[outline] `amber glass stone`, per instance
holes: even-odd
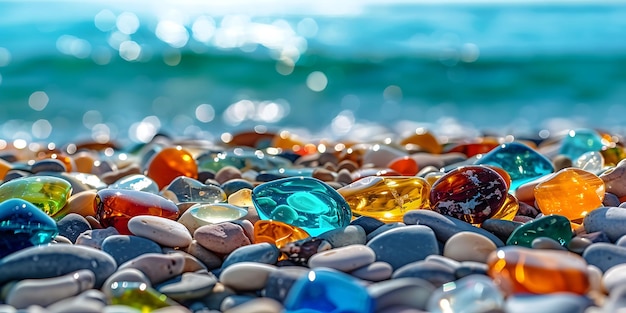
[[[160,189],[162,189],[169,184],[176,178],[180,176],[184,176],[196,179],[198,178],[198,168],[196,162],[191,154],[181,147],[168,147],[161,150],[154,155],[149,162],[146,175],[156,182]]]
[[[615,166],[622,160],[626,158],[626,151],[623,146],[617,146],[601,150],[600,152],[604,158],[605,162],[605,165],[610,166]]]
[[[479,224],[496,214],[505,202],[507,194],[507,188],[505,180],[494,170],[485,166],[473,165],[460,167],[452,170],[437,180],[433,185],[430,194],[431,209],[445,215],[451,216],[473,224]]]
[[[506,246],[491,253],[487,260],[488,274],[506,295],[527,293],[536,294],[545,294],[561,292],[569,292],[584,295],[588,290],[590,285],[587,273],[587,263],[581,256],[567,251],[543,249],[533,249],[516,246]]]
[[[498,166],[497,166],[486,164],[483,165],[492,169],[502,176],[506,184],[508,190],[511,186],[511,177],[509,173],[504,169]]]
[[[355,215],[369,216],[385,222],[401,222],[405,213],[410,210],[430,208],[428,198],[430,190],[430,186],[425,179],[418,177],[394,176],[389,177],[371,176],[352,183],[337,190],[344,198]]]
[[[150,215],[162,217],[174,220],[178,218],[179,213],[178,208],[173,202],[158,195],[142,191],[118,189],[103,189],[98,191],[94,201],[94,210],[99,221],[103,227],[107,227],[111,226],[117,229],[119,233],[129,235],[132,233],[128,230],[127,223],[132,217],[140,215]]]
[[[389,169],[393,170],[399,173],[404,176],[415,176],[418,172],[419,168],[417,162],[409,156],[405,156],[394,159],[388,165]]]
[[[422,129],[418,129],[415,133],[403,139],[399,144],[404,145],[411,144],[416,145],[423,149],[424,151],[435,154],[440,154],[442,151],[442,147],[441,145],[433,134],[429,132]]]
[[[235,134],[227,143],[230,147],[231,146],[237,147],[244,146],[255,148],[259,148],[264,147],[269,145],[275,135],[274,133],[266,132],[246,131]]]
[[[394,170],[386,168],[362,168],[364,169],[359,169],[354,171],[351,173],[351,177],[353,181],[354,182],[366,177],[377,176],[403,176],[399,173]]]
[[[582,218],[591,211],[602,206],[602,202],[605,194],[605,185],[601,178],[594,174],[581,169],[571,168],[565,168],[556,173],[552,174],[548,179],[535,186],[534,193],[537,205],[544,215],[555,214],[562,215],[568,218],[570,221]]]
[[[254,243],[260,243],[265,242],[275,244],[278,248],[282,248],[288,243],[307,238],[311,236],[306,231],[298,227],[274,220],[260,220],[254,223]]]
[[[500,208],[490,219],[513,220],[517,213],[519,209],[519,202],[515,196],[507,193],[506,199],[503,204]]]

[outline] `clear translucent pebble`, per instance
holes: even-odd
[[[490,278],[483,275],[470,275],[456,281],[447,283],[435,291],[431,296],[427,305],[427,311],[433,313],[445,313],[449,312],[460,313],[473,313],[486,312],[501,309],[504,303],[504,298],[502,294]]]

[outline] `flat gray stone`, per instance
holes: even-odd
[[[594,303],[589,298],[569,293],[552,293],[554,294],[540,295],[515,295],[508,298],[505,303],[504,311],[508,313],[526,313],[530,312],[537,313],[582,313]],[[610,313],[615,311],[606,311]]]
[[[280,255],[280,251],[275,245],[265,242],[263,243],[252,244],[240,247],[229,254],[224,261],[221,268],[224,269],[233,264],[241,262],[253,262],[269,264],[276,264]]]
[[[70,213],[57,222],[57,227],[60,235],[65,237],[69,239],[73,243],[75,243],[80,234],[88,230],[91,230],[91,227],[88,221],[82,216],[78,214],[74,213]]]
[[[116,260],[117,264],[122,264],[141,255],[149,253],[161,253],[162,249],[160,245],[153,241],[142,237],[130,235],[113,235],[106,238],[102,243],[101,249],[112,256]]]
[[[439,254],[439,247],[434,233],[432,229],[426,226],[420,225],[410,225],[392,229],[384,232],[370,240],[367,244],[376,254],[376,261],[381,261],[389,263],[394,270],[412,262],[423,260],[428,256],[432,254]]]
[[[187,272],[173,279],[167,281],[155,287],[156,290],[177,301],[183,301],[197,299],[205,296],[212,292],[212,290],[218,280],[216,276],[211,273],[201,273]]]
[[[420,310],[425,310],[427,304],[431,294],[437,289],[428,281],[418,278],[407,277],[384,281],[373,284],[367,287],[368,292],[375,300],[376,308],[375,312],[379,312],[385,309],[398,306],[403,306]]]
[[[406,265],[396,270],[392,275],[392,279],[396,279],[400,278],[409,277],[419,278],[428,281],[436,287],[439,287],[446,283],[457,280],[453,269],[442,264],[443,263],[428,261],[418,261]]]
[[[610,268],[616,265],[626,263],[626,247],[619,246],[608,243],[594,243],[586,248],[582,256],[586,260],[588,264],[597,266],[602,272],[606,272]]]
[[[317,236],[318,237],[326,240],[330,243],[333,248],[337,248],[355,244],[366,244],[366,235],[365,231],[362,226],[356,225],[348,225],[348,226],[331,230],[323,233]]]
[[[616,242],[622,236],[626,235],[626,216],[626,209],[619,207],[602,207],[591,211],[586,215],[583,221],[584,228],[587,233],[599,232],[600,231],[604,232],[612,242]]]

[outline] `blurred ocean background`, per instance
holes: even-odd
[[[225,133],[252,129],[287,129],[311,138],[356,138],[389,133],[403,134],[424,126],[441,136],[469,136],[483,132],[545,136],[566,128],[591,127],[617,132],[626,130],[626,1],[385,1],[381,0],[229,1],[179,1],[0,1],[0,142],[22,142],[119,141],[129,143],[147,142],[158,131],[173,136],[213,140]]]

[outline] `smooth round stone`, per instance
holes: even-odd
[[[242,175],[240,170],[237,168],[233,166],[224,166],[216,172],[215,179],[218,183],[222,184],[232,179],[241,179]]]
[[[361,226],[355,225],[348,225],[348,226],[335,229],[328,231],[317,236],[319,238],[327,240],[331,245],[332,247],[337,248],[357,244],[366,244],[366,235],[365,231]]]
[[[602,204],[605,207],[619,207],[621,203],[620,199],[615,195],[611,193],[607,192],[606,191]]]
[[[158,216],[144,215],[139,215],[131,218],[128,222],[128,229],[135,235],[149,239],[163,246],[175,248],[180,247],[186,247],[192,242],[192,236],[185,226],[175,221]]]
[[[249,291],[260,290],[266,285],[269,275],[274,271],[276,271],[277,267],[273,265],[250,262],[238,262],[222,270],[219,277],[219,281],[226,286],[235,290],[242,291]]]
[[[430,255],[425,258],[425,261],[432,262],[440,263],[443,265],[456,270],[460,266],[461,262],[452,259],[444,256],[443,255],[433,254],[434,255]]]
[[[500,240],[505,241],[508,239],[515,229],[524,224],[520,222],[498,219],[488,219],[481,224],[480,228],[484,229],[498,237]]]
[[[612,267],[621,264],[626,263],[626,247],[619,246],[607,243],[595,243],[586,248],[582,256],[587,262],[588,264],[597,266],[603,272],[605,272]]]
[[[120,234],[114,227],[108,227],[103,229],[96,229],[88,230],[80,234],[76,240],[75,245],[81,245],[86,246],[98,249],[101,249],[102,244],[105,239],[111,236],[118,235]]]
[[[182,250],[178,250],[173,248],[169,248],[165,247],[167,248],[163,248],[163,254],[179,254],[184,256],[185,264],[183,268],[183,272],[208,271],[207,267],[197,258],[190,254]]]
[[[236,224],[227,222],[202,226],[195,231],[193,237],[197,242],[205,248],[211,251],[222,254],[228,254],[240,247],[251,244],[242,227]]]
[[[88,190],[77,193],[72,194],[64,207],[58,214],[66,214],[75,213],[80,215],[84,217],[91,216],[95,213],[94,212],[93,205],[96,194],[96,190]]]
[[[381,312],[385,309],[391,308],[397,306],[402,306],[418,310],[425,310],[429,298],[436,288],[429,282],[420,278],[406,277],[379,282],[369,285],[367,289],[369,293],[375,301],[376,307],[376,312]]]
[[[257,297],[253,295],[233,295],[225,298],[220,305],[220,311],[224,312],[235,307],[239,306],[252,300],[257,299]]]
[[[496,245],[488,238],[482,235],[476,233],[463,231],[456,234],[449,238],[444,247],[443,256],[459,261],[473,261],[485,263],[490,253],[497,249]]]
[[[148,277],[144,273],[139,270],[135,268],[126,268],[124,269],[120,269],[107,278],[103,285],[102,290],[110,299],[113,296],[111,288],[112,284],[116,282],[132,282],[143,283],[147,285],[145,286],[151,287],[152,285]]]
[[[578,236],[576,236],[571,240],[567,247],[569,251],[582,255],[585,249],[593,243],[592,241],[586,238]]]
[[[186,252],[195,257],[203,263],[209,271],[210,270],[220,268],[222,264],[222,258],[217,255],[213,252],[209,250],[198,244],[196,240],[193,240],[191,244],[187,247]]]
[[[299,266],[285,266],[283,267],[279,267],[274,271],[269,274],[265,287],[263,289],[263,293],[264,297],[272,298],[282,303],[286,297],[293,284],[300,278],[307,275],[310,271],[308,268]]]
[[[497,287],[489,277],[481,275],[471,275],[460,279],[451,284],[436,290],[431,296],[427,305],[427,311],[433,313],[462,312],[468,308],[471,308],[470,312],[489,312],[501,309],[504,303],[504,297]]]
[[[483,275],[487,276],[488,272],[488,268],[487,264],[481,262],[465,261],[460,263],[458,267],[456,267],[454,271],[455,277],[459,278],[459,279],[467,276],[474,275]]]
[[[281,303],[275,300],[267,298],[255,298],[238,305],[230,308],[224,311],[226,313],[279,313],[283,312],[283,307]]]
[[[80,234],[86,231],[92,229],[88,221],[82,216],[78,214],[74,213],[70,213],[57,222],[57,227],[59,231],[59,235],[63,236],[69,239],[73,244]]]
[[[247,209],[224,203],[209,204],[199,203],[186,210],[178,220],[178,222],[184,225],[188,229],[190,233],[194,233],[199,227],[207,225],[216,224],[238,220],[244,218],[249,214]]]
[[[56,222],[37,207],[25,200],[15,198],[4,201],[0,203],[0,239],[0,258],[4,257],[22,249],[30,247],[50,243],[58,233]]]
[[[254,185],[248,181],[244,179],[231,179],[222,184],[221,185],[222,190],[224,191],[227,196],[229,196],[242,189],[248,189],[252,190],[254,187]]]
[[[586,232],[590,233],[599,231],[603,231],[609,238],[613,242],[617,241],[620,237],[626,235],[626,228],[622,226],[626,224],[626,209],[619,207],[601,207],[590,212],[584,217],[583,224]]]
[[[141,255],[149,253],[161,253],[162,250],[160,246],[152,240],[136,236],[128,235],[112,235],[103,240],[101,246],[101,250],[111,255],[115,259],[117,264],[122,264]]]
[[[618,287],[626,285],[624,282],[626,281],[626,263],[622,263],[624,264],[619,264],[612,267],[605,272],[602,276],[602,286],[607,290],[609,294]]]
[[[312,256],[308,262],[308,266],[313,269],[315,268],[324,267],[330,268],[345,272],[349,272],[370,264],[376,261],[376,254],[370,247],[360,244],[354,244],[356,245],[351,245],[320,252]]]
[[[87,298],[81,295],[64,299],[46,307],[47,312],[51,312],[56,313],[60,312],[67,313],[103,313],[107,305],[101,301],[94,299]],[[120,311],[119,313],[124,313]]]
[[[155,285],[182,274],[185,262],[183,255],[177,254],[165,254],[147,253],[139,256],[120,265],[118,269],[134,268],[139,270],[145,274],[153,285]]]
[[[457,280],[453,269],[438,262],[426,261],[416,261],[403,266],[395,270],[392,275],[392,279],[395,279],[409,277],[419,278],[428,281],[436,287],[439,287],[446,283]]]
[[[222,265],[222,269],[226,268],[234,264],[241,262],[254,262],[268,264],[276,264],[280,255],[280,250],[275,245],[268,243],[256,243],[237,248],[226,257]]]
[[[157,194],[159,193],[159,188],[156,182],[150,178],[144,175],[140,174],[132,174],[121,178],[112,184],[111,184],[109,188],[116,189],[123,189],[141,191]]]
[[[375,282],[386,280],[390,278],[393,272],[393,269],[390,264],[386,262],[382,262],[378,261],[356,269],[350,272],[351,276],[364,280]]]
[[[376,256],[376,261],[381,261],[389,263],[392,267],[395,270],[407,264],[425,259],[428,255],[435,254],[439,254],[439,247],[433,231],[428,227],[421,225],[408,225],[410,226],[401,227],[389,230],[370,240],[367,244],[374,252]],[[408,244],[411,249],[406,249]]]
[[[539,237],[544,237],[551,238],[559,242],[561,246],[566,246],[573,236],[572,231],[572,227],[569,219],[564,216],[558,215],[549,215],[540,217],[528,222],[517,228],[515,230],[510,236],[507,241],[507,245],[516,245],[530,248],[534,240]]]
[[[368,242],[377,236],[386,231],[396,228],[405,226],[407,225],[401,222],[393,222],[391,223],[387,223],[379,227],[373,231],[367,234],[366,239],[367,243]]]
[[[31,166],[31,172],[34,174],[45,172],[66,172],[67,168],[63,162],[57,159],[47,158],[49,159],[45,159],[37,161]]]
[[[24,309],[31,305],[47,306],[62,299],[77,295],[83,291],[93,288],[95,283],[95,274],[89,270],[78,270],[78,271],[52,278],[36,279],[27,279],[19,281],[11,288],[6,297],[5,302],[19,309]]]
[[[385,225],[385,223],[375,218],[367,216],[359,216],[351,221],[350,224],[352,225],[356,225],[361,226],[364,230],[366,234],[369,234],[378,228],[384,225]]]
[[[217,277],[211,273],[203,274],[200,273],[187,272],[171,280],[165,282],[155,287],[156,290],[177,301],[185,301],[194,299],[198,299],[207,295],[212,292],[213,288],[217,282]]]
[[[473,226],[473,225],[450,216],[443,215],[430,210],[414,210],[407,212],[404,216],[404,223],[408,225],[413,225],[418,224],[430,227],[435,233],[437,240],[445,242],[456,233],[463,231],[475,232],[485,236],[494,242],[498,248],[504,246],[504,244],[500,239],[491,233],[483,229]]]
[[[85,269],[92,271],[95,275],[95,287],[101,286],[105,279],[111,275],[116,269],[117,265],[113,257],[106,253],[90,247],[75,245],[50,245],[48,246],[40,246],[27,248],[0,259],[0,285],[9,281],[14,280],[48,278],[64,275],[78,270]]]
[[[19,198],[31,203],[50,216],[54,215],[61,210],[66,203],[72,192],[72,186],[66,179],[50,176],[30,176],[28,177],[19,178],[3,183],[0,187],[0,201],[5,201],[12,198]]]
[[[538,237],[531,241],[531,248],[536,249],[541,249],[562,250],[566,250],[566,248],[561,245],[561,243],[554,239],[547,237]]]
[[[584,313],[587,308],[593,305],[593,303],[589,298],[569,293],[551,293],[553,294],[541,295],[518,295],[507,298],[504,307],[504,311],[508,313],[526,313],[530,312],[537,313]]]
[[[616,196],[620,198],[626,196],[626,161],[621,160],[616,166],[609,169],[603,173],[598,176],[604,181],[606,187],[606,191],[616,195]]]
[[[252,207],[253,205],[252,199],[251,197],[252,193],[252,189],[246,189],[241,189],[232,194],[228,196],[227,201],[229,204],[241,207]]]

